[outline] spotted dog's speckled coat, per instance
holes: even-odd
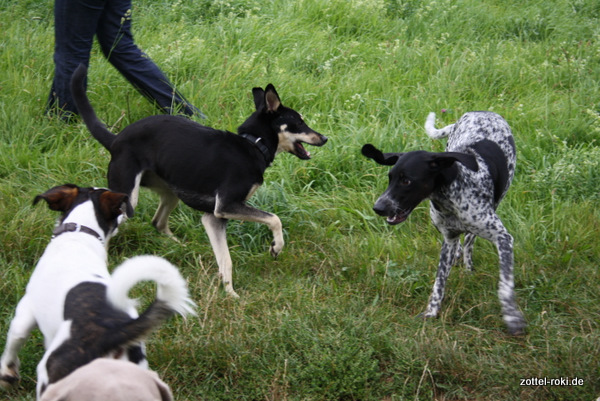
[[[383,153],[371,145],[364,145],[363,154],[381,164],[394,166],[390,172],[390,184],[375,204],[374,211],[387,218],[388,223],[397,224],[405,220],[414,208],[425,199],[430,199],[430,212],[433,223],[444,236],[437,273],[431,296],[424,317],[437,317],[444,294],[445,284],[452,265],[459,260],[462,252],[466,269],[472,270],[472,249],[476,235],[489,240],[497,246],[500,262],[499,298],[505,323],[512,334],[518,335],[524,332],[526,323],[515,301],[513,269],[513,240],[496,213],[496,208],[506,193],[513,179],[516,161],[515,143],[509,126],[501,116],[491,112],[472,112],[464,114],[458,122],[441,129],[434,129],[435,113],[429,113],[425,127],[428,134],[433,139],[448,137],[446,152],[438,153],[419,151],[404,153]],[[464,245],[461,250],[460,236],[465,233]]]

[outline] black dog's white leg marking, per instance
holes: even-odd
[[[160,202],[156,212],[152,220],[152,223],[158,231],[167,235],[177,241],[177,239],[171,231],[168,225],[168,218],[179,202],[179,198],[171,191],[167,189],[164,190],[152,189],[160,195]]]
[[[232,262],[227,243],[226,230],[228,220],[216,217],[213,213],[205,213],[202,217],[202,222],[208,235],[214,253],[217,260],[217,264],[219,268],[219,272],[226,292],[237,299],[240,296],[233,290],[232,277]]]
[[[267,225],[272,232],[273,236],[273,242],[271,243],[270,252],[273,257],[277,257],[283,248],[284,242],[281,220],[275,214],[269,213],[255,208],[242,203],[227,204],[220,201],[219,196],[217,199],[214,215],[220,218],[231,220],[239,220],[251,222],[255,222]]]
[[[0,361],[0,386],[6,388],[14,385],[19,378],[19,362],[18,353],[28,338],[31,332],[36,326],[36,320],[30,308],[28,299],[24,296],[17,306],[15,316],[11,322],[7,337],[6,345]]]
[[[446,282],[457,252],[460,246],[460,236],[455,236],[450,238],[446,237],[443,242],[440,254],[440,259],[437,272],[436,277],[428,305],[423,315],[426,318],[437,316],[444,296]]]

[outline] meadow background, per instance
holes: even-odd
[[[190,101],[208,115],[205,125],[233,131],[253,110],[251,87],[274,83],[284,103],[300,111],[310,126],[331,138],[324,148],[311,148],[313,159],[305,162],[283,153],[266,172],[265,183],[250,202],[258,207],[278,214],[283,222],[287,244],[277,261],[269,256],[270,230],[258,224],[231,222],[228,231],[234,266],[234,285],[241,299],[231,299],[220,289],[216,264],[198,213],[182,205],[172,215],[171,228],[182,241],[181,245],[157,233],[150,223],[158,198],[143,191],[138,214],[126,223],[111,243],[109,259],[111,268],[130,256],[147,253],[163,256],[180,267],[199,306],[197,319],[174,318],[147,341],[150,364],[173,389],[176,400],[593,400],[600,396],[600,209],[600,3],[596,0],[330,0],[175,0],[135,0],[133,9],[134,33],[138,44],[154,59]],[[492,110],[504,116],[513,129],[518,150],[516,180],[498,212],[515,239],[515,277],[518,302],[529,323],[528,334],[516,339],[506,334],[497,297],[497,256],[494,247],[482,239],[475,242],[475,274],[456,268],[450,277],[440,318],[426,321],[415,318],[426,306],[436,269],[441,238],[430,222],[426,201],[402,225],[391,227],[371,212],[372,203],[387,185],[387,169],[361,157],[360,148],[367,141],[388,150],[444,150],[445,143],[428,140],[422,126],[429,111],[438,112],[438,126],[451,123],[470,110]],[[80,121],[69,125],[43,114],[53,73],[53,2],[49,0],[0,0],[0,345],[3,349],[7,327],[33,268],[48,241],[56,215],[42,205],[32,206],[34,196],[53,186],[68,182],[86,186],[104,186],[108,156]],[[89,96],[100,118],[116,131],[156,111],[94,48],[89,75]],[[44,350],[37,332],[21,352],[22,379],[16,391],[0,394],[1,399],[33,400],[36,365]],[[521,378],[583,378],[583,386],[520,386]],[[141,285],[136,294],[149,300],[154,289]]]

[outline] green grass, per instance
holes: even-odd
[[[168,1],[135,0],[133,14],[135,39],[191,101],[209,116],[206,125],[233,131],[253,109],[251,87],[274,83],[284,103],[300,111],[310,126],[331,138],[325,148],[311,149],[314,159],[305,161],[281,154],[265,175],[265,184],[251,200],[255,206],[279,214],[285,229],[286,246],[277,261],[268,256],[269,229],[255,224],[231,222],[228,232],[234,265],[234,285],[242,299],[229,299],[220,288],[215,261],[198,213],[182,205],[172,215],[171,228],[184,244],[178,244],[155,232],[150,223],[158,199],[143,191],[138,212],[111,243],[109,259],[111,268],[130,256],[147,253],[161,255],[180,267],[200,308],[198,319],[173,319],[148,339],[150,364],[172,388],[177,400],[595,400],[600,394],[600,235],[600,143],[600,4],[597,0],[517,1],[434,0]],[[427,201],[401,226],[389,227],[371,211],[372,203],[387,185],[387,169],[360,157],[360,147],[368,141],[389,150],[442,150],[445,143],[429,141],[422,127],[428,112],[438,112],[438,125],[449,124],[469,110],[493,110],[504,116],[513,128],[519,156],[515,182],[498,212],[515,239],[515,274],[518,302],[529,323],[529,333],[520,339],[506,335],[496,294],[498,272],[496,251],[490,243],[478,239],[474,256],[476,272],[452,271],[440,318],[426,321],[415,318],[425,308],[435,273],[441,238],[429,221]],[[46,245],[56,215],[42,206],[31,206],[34,196],[57,184],[106,185],[107,154],[80,123],[69,125],[43,115],[52,76],[53,1],[0,1],[0,285],[0,347],[4,346],[6,330],[33,268]],[[88,92],[99,116],[116,130],[156,111],[102,57],[97,47],[93,49]],[[35,367],[44,350],[37,332],[21,352],[22,379],[17,390],[1,395],[13,401],[34,399]],[[583,378],[583,386],[520,386],[520,378]]]

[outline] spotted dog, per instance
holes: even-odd
[[[133,123],[117,135],[111,133],[97,117],[87,97],[84,84],[87,73],[85,66],[80,65],[71,79],[71,89],[76,106],[91,134],[110,152],[111,158],[108,169],[108,185],[111,190],[131,195],[132,207],[136,206],[140,186],[144,186],[159,194],[160,203],[152,222],[160,232],[173,236],[168,226],[169,215],[180,200],[190,207],[203,212],[202,222],[214,251],[225,291],[237,298],[232,282],[232,262],[227,244],[226,231],[227,221],[233,219],[266,224],[274,234],[270,252],[275,258],[281,251],[284,243],[281,221],[278,216],[249,206],[246,202],[263,183],[263,175],[278,153],[286,152],[304,160],[312,157],[302,144],[321,146],[327,142],[327,138],[309,127],[298,112],[283,105],[273,85],[252,90],[256,110],[238,128],[238,134],[206,127],[181,116],[151,116]],[[134,214],[132,208],[127,215]]]
[[[49,384],[57,382],[79,368],[98,358],[106,357],[123,359],[147,368],[143,339],[155,328],[175,313],[194,314],[193,303],[189,298],[186,283],[176,268],[162,258],[153,256],[140,256],[126,260],[110,274],[107,267],[107,250],[109,241],[116,233],[128,203],[127,195],[97,188],[81,188],[69,183],[51,189],[35,198],[34,203],[44,200],[52,210],[61,212],[51,240],[37,264],[27,285],[25,294],[19,302],[9,328],[5,349],[0,360],[0,387],[9,388],[19,380],[19,359],[17,354],[35,327],[39,328],[44,337],[45,354],[37,367],[37,396],[38,400]],[[147,280],[157,282],[156,300],[138,316],[134,300],[129,299],[128,292],[136,283]]]
[[[476,235],[489,240],[497,247],[500,264],[500,275],[498,292],[504,320],[510,333],[517,336],[525,332],[526,322],[516,303],[514,289],[513,262],[513,239],[495,212],[506,193],[513,179],[516,162],[516,149],[510,127],[502,117],[492,112],[469,112],[462,116],[457,123],[439,129],[435,128],[435,113],[430,113],[425,124],[426,133],[433,139],[448,138],[446,152],[436,153],[421,151],[401,153],[384,153],[368,143],[361,148],[363,155],[383,165],[393,166],[389,173],[389,186],[377,200],[373,208],[376,213],[387,218],[388,224],[397,224],[405,221],[416,206],[426,199],[430,199],[430,213],[433,223],[444,237],[437,274],[430,299],[423,317],[434,317],[438,315],[451,266],[459,261],[462,253],[465,268],[473,270],[472,249]],[[463,247],[459,236],[465,234]]]

